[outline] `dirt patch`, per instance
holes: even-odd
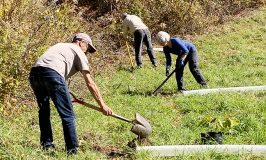
[[[113,158],[117,157],[122,158],[129,158],[130,156],[130,154],[114,146],[108,145],[104,146],[97,144],[93,144],[93,148],[94,150],[102,153],[108,156]]]
[[[128,142],[127,146],[131,148],[135,148],[139,145],[144,146],[148,146],[152,145],[152,142],[147,138],[134,138],[133,140]]]
[[[138,138],[134,138],[131,142],[130,140],[126,146],[119,146],[119,147],[111,145],[105,145],[103,142],[105,138],[100,135],[95,134],[90,132],[86,132],[88,133],[84,133],[80,140],[81,143],[79,149],[85,151],[89,147],[85,145],[87,144],[91,145],[91,149],[95,151],[99,152],[109,157],[110,158],[112,158],[117,159],[115,158],[122,159],[131,159],[131,158],[134,153],[135,149],[138,146],[136,145],[144,146],[148,146],[152,145],[152,142],[147,138],[143,138],[141,139],[137,137]]]
[[[81,137],[80,143],[81,142],[79,149],[84,151],[89,148],[84,144],[91,144],[91,149],[95,151],[99,152],[111,158],[120,158],[124,159],[125,158],[129,158],[131,154],[126,151],[123,151],[121,148],[123,147],[118,147],[111,145],[104,145],[102,142],[104,141],[104,137],[103,137],[100,135],[95,134],[90,132],[88,132],[84,134]]]

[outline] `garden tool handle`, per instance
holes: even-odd
[[[98,107],[88,103],[81,101],[76,102],[79,103],[88,107],[92,109],[96,110],[100,112],[102,112],[102,109]],[[123,117],[120,115],[114,113],[113,112],[111,116],[118,119],[122,120],[129,123],[132,123],[132,121],[128,119]]]
[[[151,94],[153,95],[157,94],[157,93],[162,86],[166,83],[171,76],[175,73],[176,69],[174,69],[167,77],[161,84],[160,86],[156,88],[156,90]]]
[[[125,41],[126,45],[129,57],[132,69],[134,68],[133,62],[129,48],[127,40],[126,43]]]
[[[122,120],[129,123],[134,123],[132,121],[120,115],[113,113],[111,116],[118,119]]]
[[[76,103],[79,103],[86,106],[91,108],[92,109],[96,110],[100,112],[102,112],[102,109],[98,107],[91,104],[87,103],[83,101],[79,101]],[[120,115],[114,113],[113,112],[111,116],[120,120],[122,120],[129,123],[132,123],[132,121],[128,119],[123,117]]]
[[[102,109],[96,106],[85,102],[77,98],[74,94],[70,92],[70,93],[72,96],[74,100],[71,102],[75,102],[81,104],[90,108],[96,110],[100,112],[102,112]],[[118,119],[122,120],[129,123],[133,123],[132,121],[128,119],[123,117],[120,115],[114,113],[113,112],[111,116]]]

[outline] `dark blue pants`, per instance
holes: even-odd
[[[67,151],[78,147],[78,143],[76,133],[75,120],[75,116],[71,100],[67,86],[65,82],[64,78],[55,71],[49,68],[41,67],[33,67],[31,70],[29,79],[32,88],[36,97],[39,108],[39,115],[40,137],[40,142],[42,146],[52,144],[53,140],[52,130],[50,118],[50,105],[49,100],[51,98],[61,118],[62,122],[65,142],[66,147]]]
[[[147,29],[139,29],[134,32],[134,39],[135,57],[136,63],[138,66],[142,65],[141,49],[144,41],[144,43],[147,48],[147,52],[149,56],[150,60],[153,63],[151,64],[156,64],[156,58],[153,49],[151,39],[151,34],[149,30]]]
[[[202,74],[200,69],[199,66],[199,60],[197,52],[197,50],[195,49],[191,51],[190,52],[187,56],[184,62],[184,66],[180,68],[179,69],[176,62],[176,78],[178,90],[186,89],[184,87],[183,75],[184,69],[184,68],[188,62],[190,71],[197,82],[201,85],[206,85],[206,81]],[[177,63],[180,58],[179,56],[176,61]]]

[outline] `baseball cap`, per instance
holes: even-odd
[[[93,46],[92,41],[90,37],[90,36],[85,33],[78,33],[74,36],[73,41],[81,39],[82,40],[86,42],[89,46],[88,52],[91,53],[92,53],[96,52],[96,48]]]

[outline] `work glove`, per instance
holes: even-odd
[[[166,76],[168,77],[169,76],[170,68],[171,67],[167,67],[166,70]]]
[[[179,68],[180,68],[184,66],[184,61],[180,59],[181,60],[178,60],[176,65],[178,69]]]

